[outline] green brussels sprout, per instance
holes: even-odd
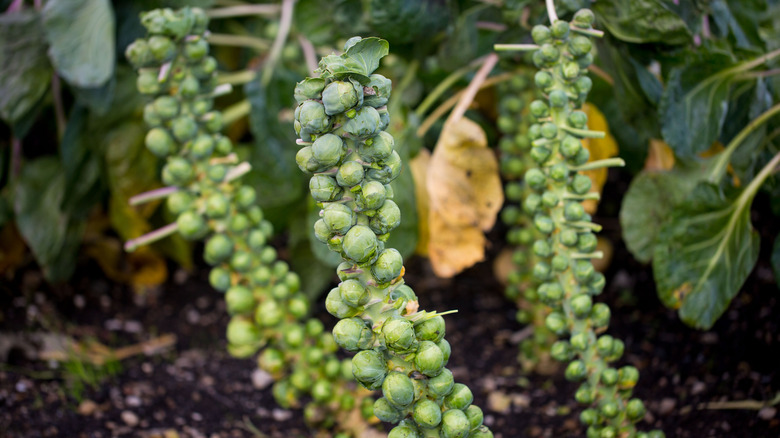
[[[150,130],[145,137],[145,144],[148,150],[158,157],[166,157],[175,151],[176,145],[173,139],[166,129],[157,127]]]
[[[360,281],[353,279],[347,279],[339,284],[338,288],[343,302],[350,306],[355,307],[361,306],[366,304],[370,298],[370,294]]]
[[[572,298],[571,303],[571,307],[572,311],[576,317],[582,319],[587,317],[590,313],[593,305],[592,298],[588,295],[583,294]]]
[[[328,381],[324,379],[317,379],[311,389],[311,393],[312,397],[316,402],[321,403],[325,403],[331,400],[333,396],[333,385]]]
[[[569,36],[569,23],[563,20],[559,20],[552,24],[550,28],[551,34],[553,38],[562,40],[565,39]]]
[[[370,390],[376,390],[381,386],[387,372],[387,367],[383,354],[375,350],[364,350],[357,353],[352,359],[351,363],[353,376],[365,387]]]
[[[603,384],[607,386],[611,386],[616,385],[619,379],[619,373],[617,369],[611,368],[607,368],[602,371],[600,376],[600,380]]]
[[[210,157],[212,155],[215,145],[215,143],[212,136],[203,134],[196,137],[192,143],[190,148],[190,152],[195,159],[202,159]]]
[[[598,421],[598,412],[594,409],[588,408],[583,410],[580,415],[580,419],[581,423],[585,424],[590,426],[596,424]]]
[[[382,334],[387,348],[401,354],[404,354],[413,351],[417,346],[413,324],[403,317],[396,316],[387,319],[382,326]]]
[[[212,111],[204,115],[200,118],[201,122],[208,132],[217,133],[222,130],[223,124],[223,117],[221,112],[216,111]]]
[[[334,203],[326,205],[323,211],[322,219],[327,227],[333,232],[340,234],[346,234],[349,230],[356,222],[357,219],[352,210],[344,204]]]
[[[362,159],[368,162],[381,161],[386,159],[392,154],[394,147],[394,140],[391,134],[390,134],[385,131],[381,131],[375,136],[359,144],[358,153]]]
[[[469,436],[470,428],[470,423],[468,418],[462,410],[458,409],[449,409],[443,413],[441,424],[441,436],[444,438],[464,438]]]
[[[220,267],[212,268],[209,274],[209,282],[217,291],[223,292],[227,291],[231,284],[231,280],[229,271]]]
[[[271,287],[271,296],[278,300],[283,300],[289,297],[290,291],[285,284],[276,284]]]
[[[365,173],[363,165],[355,161],[345,161],[339,168],[336,174],[336,179],[339,185],[343,187],[351,187],[357,185],[363,180]]]
[[[362,95],[362,87],[356,86],[350,82],[344,81],[334,81],[327,85],[322,92],[322,102],[325,108],[325,113],[329,116],[344,112],[360,103]]]
[[[645,415],[646,411],[644,404],[640,399],[632,398],[626,405],[626,414],[631,421],[638,421],[642,419]]]
[[[595,303],[592,308],[590,318],[595,328],[605,327],[609,324],[609,320],[611,316],[611,313],[609,308],[606,304],[602,303]]]
[[[576,62],[567,62],[560,67],[562,77],[567,80],[573,80],[577,78],[580,74],[581,70],[579,64]]]
[[[440,374],[437,375],[428,379],[428,391],[436,397],[443,397],[447,395],[452,391],[454,384],[454,379],[452,373],[449,369],[443,368]]]
[[[530,168],[525,174],[524,179],[526,183],[531,188],[535,190],[542,190],[546,188],[547,184],[547,177],[540,169],[536,168]]]
[[[233,249],[233,243],[229,237],[222,233],[216,234],[209,238],[204,247],[204,258],[206,262],[212,265],[222,262],[231,256]]]
[[[322,165],[315,157],[314,159],[313,151],[311,146],[303,146],[296,154],[296,163],[301,170],[306,173],[314,173],[326,169],[327,167]]]
[[[283,339],[288,348],[293,349],[299,348],[303,343],[306,337],[304,327],[300,324],[290,324],[285,326],[283,332]]]
[[[539,232],[549,235],[554,231],[556,227],[554,222],[549,216],[542,214],[536,214],[534,218],[534,225]]]
[[[429,341],[422,341],[419,345],[417,352],[414,358],[414,364],[418,371],[427,376],[432,377],[438,375],[441,371],[444,365],[444,354],[436,343]]]
[[[201,60],[207,55],[209,50],[209,46],[207,42],[203,39],[199,39],[194,41],[187,41],[184,45],[183,53],[186,59],[191,62],[196,62]]]
[[[339,288],[333,288],[331,290],[326,298],[326,310],[334,316],[340,319],[347,318],[357,315],[359,313],[359,309],[354,308],[345,303],[340,295]]]
[[[574,335],[570,338],[570,343],[573,348],[578,351],[584,351],[588,348],[589,344],[589,335],[585,332],[581,332]]]
[[[307,100],[312,99],[317,100],[322,99],[322,92],[326,85],[326,81],[321,78],[306,78],[296,84],[294,91],[294,97],[297,103],[301,103]]]
[[[539,257],[545,258],[549,257],[553,254],[553,250],[550,244],[547,240],[543,240],[539,239],[541,240],[537,240],[533,243],[532,250],[535,255]]]
[[[392,81],[389,79],[379,74],[373,74],[369,76],[369,83],[364,87],[363,100],[363,104],[378,108],[386,105],[391,93],[392,85]]]
[[[553,84],[553,79],[551,75],[547,72],[543,71],[539,71],[534,75],[534,80],[537,87],[544,92],[547,92]]]
[[[427,398],[423,398],[415,403],[412,413],[414,421],[423,428],[433,428],[438,426],[441,422],[442,414],[440,406],[435,402]]]
[[[190,209],[194,204],[195,200],[194,196],[190,193],[186,191],[177,191],[168,196],[166,204],[170,212],[175,215],[179,215],[184,212]]]
[[[320,335],[324,330],[324,324],[318,319],[311,318],[306,323],[306,332],[309,337],[315,337]]]
[[[550,111],[548,106],[543,100],[536,100],[532,101],[529,107],[532,115],[537,118],[544,118],[550,116]]]
[[[414,328],[415,333],[418,339],[422,341],[431,341],[436,343],[443,339],[445,335],[445,323],[444,318],[438,315],[417,324]]]
[[[486,426],[482,425],[475,431],[471,434],[470,438],[493,438],[493,434]]]
[[[380,420],[385,422],[394,423],[400,421],[403,417],[403,413],[384,397],[375,400],[373,407],[373,414]]]
[[[565,334],[568,329],[565,316],[559,312],[551,312],[545,319],[545,326],[554,333],[560,336],[561,335]]]
[[[358,263],[365,263],[375,255],[378,244],[376,236],[371,229],[363,225],[355,225],[344,235],[343,248],[346,257]]]
[[[377,209],[375,214],[369,219],[369,226],[373,232],[380,235],[388,233],[400,225],[401,219],[401,214],[400,209],[394,201],[390,200],[385,200],[383,204]]]
[[[174,137],[180,142],[184,143],[192,139],[197,135],[198,129],[196,122],[191,116],[183,115],[172,120],[171,125],[171,129]]]
[[[140,71],[136,82],[136,86],[138,90],[141,94],[152,95],[157,94],[161,92],[162,87],[159,81],[155,72],[151,71]]]
[[[562,362],[571,360],[574,354],[570,344],[566,341],[559,340],[552,344],[550,351],[550,354],[554,359]]]
[[[448,409],[456,409],[463,410],[468,408],[473,401],[473,395],[470,389],[466,385],[459,383],[455,383],[450,394],[445,397],[444,404]]]
[[[553,45],[549,43],[542,44],[538,51],[541,55],[541,59],[548,64],[556,62],[560,56],[560,51]]]
[[[613,418],[618,415],[619,411],[618,405],[613,401],[604,401],[600,404],[599,411],[601,415],[607,418]]]
[[[569,162],[576,166],[585,165],[583,164],[587,163],[590,157],[590,151],[586,148],[582,148],[575,157],[569,159]]]
[[[246,251],[240,250],[234,252],[231,257],[229,263],[231,268],[238,272],[242,273],[246,272],[251,268],[252,262],[252,255]]]
[[[246,345],[259,343],[260,337],[260,333],[251,321],[239,316],[233,316],[228,324],[226,336],[229,343],[237,345]]]
[[[470,430],[474,430],[480,427],[483,423],[484,418],[483,411],[479,407],[475,405],[470,405],[465,411],[465,413],[470,425]]]
[[[570,362],[565,371],[565,379],[572,381],[579,381],[583,379],[587,376],[587,368],[584,362],[580,360],[576,360],[571,362]]]
[[[285,315],[284,309],[275,299],[266,299],[256,307],[255,318],[256,323],[264,327],[273,327],[281,323]]]
[[[206,79],[212,76],[215,71],[217,67],[217,63],[216,59],[210,56],[205,56],[202,60],[191,67],[191,71],[197,78],[202,79]]]
[[[581,76],[575,81],[574,85],[581,95],[585,95],[591,91],[592,85],[592,80],[587,76]]]
[[[137,39],[129,45],[125,51],[125,58],[136,68],[140,68],[146,66],[154,59],[146,40],[142,39]]]
[[[188,75],[179,83],[179,93],[186,98],[192,98],[199,94],[200,90],[200,84],[198,80],[192,75]]]
[[[254,307],[255,302],[251,290],[244,286],[238,285],[229,288],[226,293],[225,298],[228,313],[233,314],[250,312]]]
[[[161,118],[165,120],[171,119],[175,117],[179,114],[180,109],[179,100],[174,97],[170,96],[160,96],[153,101],[152,105],[157,115]]]
[[[549,99],[550,105],[556,108],[561,108],[565,107],[568,103],[568,96],[565,91],[558,89],[556,90],[552,90],[549,94]]]
[[[272,374],[277,374],[282,372],[286,364],[285,362],[284,355],[280,350],[273,348],[265,348],[258,358],[258,366],[259,368]]]
[[[542,301],[551,305],[559,303],[563,297],[564,293],[563,289],[559,283],[555,282],[551,282],[549,283],[545,283],[539,286],[538,291],[539,297]]]
[[[589,38],[579,35],[570,39],[568,45],[569,53],[576,57],[580,57],[590,53],[592,47],[592,43]]]
[[[589,253],[595,251],[597,248],[598,241],[596,236],[590,232],[579,234],[578,238],[577,247],[578,251],[585,253]]]
[[[343,190],[336,182],[335,178],[325,175],[314,175],[310,180],[309,186],[312,197],[319,202],[329,202],[334,201],[340,198],[343,192]]]
[[[296,112],[296,121],[301,125],[300,138],[304,140],[309,140],[312,135],[321,134],[327,132],[331,126],[331,120],[325,112],[325,108],[322,103],[312,100],[307,100],[301,104]]]
[[[325,222],[324,219],[318,219],[314,225],[314,235],[320,242],[325,243],[332,237],[333,233],[330,228]]]
[[[585,382],[586,383],[581,384],[575,393],[575,400],[580,403],[588,405],[592,403],[595,399],[597,394],[593,387],[591,387],[589,383]]]
[[[298,393],[296,389],[291,386],[289,380],[285,380],[277,381],[272,388],[272,393],[277,404],[283,408],[288,409],[294,405],[297,405],[298,399]]]
[[[255,268],[250,275],[250,280],[256,285],[266,285],[270,282],[272,274],[270,269],[267,266],[261,265]]]
[[[313,379],[312,378],[307,371],[301,368],[298,368],[291,374],[289,379],[291,386],[299,391],[308,391],[311,387],[313,383]]]
[[[289,299],[288,304],[288,311],[294,318],[299,319],[305,317],[309,312],[309,300],[302,296],[296,295]]]
[[[179,215],[176,221],[179,232],[185,239],[192,240],[197,240],[205,236],[209,229],[207,223],[201,215],[193,211],[185,211]]]
[[[414,388],[411,379],[405,374],[398,372],[390,372],[385,378],[382,387],[382,392],[385,399],[394,405],[400,407],[405,407],[411,404],[414,400]]]
[[[551,32],[549,28],[543,25],[535,25],[532,29],[531,35],[533,40],[535,44],[540,45],[547,43],[551,40]]]
[[[222,182],[227,175],[228,168],[225,165],[217,164],[215,165],[211,165],[207,167],[206,171],[206,175],[209,180],[213,182]]]
[[[631,366],[624,366],[619,369],[618,374],[618,386],[622,389],[630,389],[634,387],[637,383],[639,378],[639,372],[635,367]],[[612,352],[612,346],[610,345],[609,351]],[[603,357],[607,354],[602,354]]]
[[[331,134],[325,134],[320,136],[312,143],[311,148],[314,159],[317,160],[322,168],[329,168],[335,166],[342,158],[346,151],[343,141],[338,136]]]
[[[399,277],[403,268],[403,259],[399,251],[393,248],[389,248],[381,252],[371,268],[373,274],[376,280],[380,283],[387,283]]]
[[[364,106],[357,109],[356,115],[345,122],[340,129],[350,138],[359,139],[365,139],[377,135],[381,129],[381,123],[380,116],[376,109],[370,106]]]
[[[402,164],[401,158],[397,152],[393,151],[388,158],[384,159],[379,163],[383,166],[379,169],[370,169],[367,173],[368,177],[377,181],[383,184],[388,184],[394,180],[400,175]]]
[[[586,213],[582,204],[578,202],[567,202],[564,208],[564,216],[566,220],[573,221],[577,221],[582,220]]]
[[[170,61],[176,54],[176,48],[171,39],[163,36],[155,35],[148,38],[148,46],[149,50],[157,62],[164,63]]]
[[[362,319],[355,317],[342,319],[337,323],[333,330],[333,335],[336,343],[342,348],[348,351],[356,351],[365,350],[372,347],[374,340],[374,334]]]
[[[577,156],[582,147],[581,139],[580,141],[578,138],[568,135],[564,137],[561,143],[560,150],[561,154],[566,158],[572,158]]]
[[[162,173],[164,183],[181,187],[187,185],[195,176],[193,167],[190,162],[181,157],[175,156],[173,157],[169,157]]]
[[[420,434],[414,425],[410,424],[404,424],[402,423],[393,428],[388,434],[388,438],[420,438]]]
[[[386,199],[386,191],[383,183],[376,181],[368,181],[362,185],[361,189],[357,192],[357,196],[355,202],[357,206],[361,211],[378,209],[382,206]]]
[[[574,15],[572,22],[576,26],[585,29],[587,29],[591,27],[595,19],[593,12],[589,9],[579,9]]]

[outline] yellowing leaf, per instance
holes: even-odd
[[[420,255],[427,256],[430,235],[429,226],[429,199],[426,184],[426,179],[427,171],[431,158],[430,152],[423,147],[417,155],[409,161],[409,168],[411,172],[415,188],[415,192],[416,206],[418,214],[418,238],[415,253]]]
[[[674,153],[667,143],[662,140],[656,139],[649,140],[648,155],[645,162],[644,169],[648,171],[663,171],[672,169],[675,162]]]
[[[493,270],[494,276],[502,285],[506,286],[508,282],[508,278],[511,273],[517,269],[517,267],[512,259],[514,248],[504,248],[495,259],[493,263]]]
[[[496,158],[492,150],[488,149],[486,135],[479,125],[465,118],[461,118],[457,122],[445,124],[430,161],[426,182],[430,205],[429,225],[430,229],[429,254],[435,275],[442,277],[450,277],[484,259],[484,247],[486,242],[483,232],[491,228],[503,203],[503,192]]]
[[[583,145],[590,151],[590,157],[589,161],[596,161],[616,156],[618,153],[618,148],[615,140],[609,132],[607,121],[603,114],[593,105],[585,104],[582,110],[587,114],[589,123],[589,129],[599,131],[605,132],[605,137],[600,139],[583,139]],[[592,185],[591,192],[601,193],[607,178],[608,171],[607,167],[583,172],[586,175],[591,179]],[[585,200],[583,204],[587,213],[592,214],[596,211],[598,204],[598,200]]]

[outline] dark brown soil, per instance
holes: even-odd
[[[269,387],[258,389],[253,385],[254,362],[228,357],[223,336],[227,319],[221,296],[208,287],[203,269],[189,276],[178,271],[157,295],[140,305],[129,288],[107,282],[93,262],[82,265],[69,286],[48,287],[33,267],[19,273],[0,290],[0,336],[16,343],[20,333],[62,332],[82,338],[93,338],[108,346],[121,347],[172,332],[178,339],[173,350],[149,356],[137,355],[121,361],[121,370],[94,387],[86,387],[77,401],[71,375],[44,362],[27,359],[22,348],[11,348],[0,373],[0,435],[6,437],[82,437],[137,436],[241,437],[246,436],[303,437],[315,435],[304,426],[300,412],[276,408]],[[664,308],[655,296],[651,270],[634,262],[619,242],[619,226],[607,204],[603,234],[615,240],[615,257],[608,273],[608,287],[601,298],[611,306],[613,318],[609,333],[626,341],[626,353],[622,361],[639,367],[642,376],[634,394],[646,401],[649,413],[640,428],[662,428],[668,437],[780,437],[780,418],[775,407],[760,405],[780,394],[780,314],[777,285],[767,264],[761,261],[735,302],[711,331],[701,332],[683,326],[674,312]],[[520,375],[515,334],[524,328],[514,320],[515,307],[502,297],[502,287],[495,281],[488,261],[449,281],[435,279],[423,259],[414,258],[408,261],[407,281],[415,287],[423,309],[460,310],[447,318],[449,340],[453,348],[450,366],[457,379],[470,385],[496,437],[580,437],[585,435],[577,419],[580,408],[573,399],[574,385],[557,376]],[[771,212],[763,218],[753,220],[768,242],[773,233]],[[329,326],[335,322],[320,304],[318,315]],[[728,404],[753,400],[758,403]],[[498,230],[492,241],[501,240]]]

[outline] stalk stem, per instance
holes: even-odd
[[[556,12],[553,0],[546,0],[545,2],[550,24],[552,24],[558,21],[559,20]]]
[[[280,9],[279,5],[269,4],[258,4],[256,5],[242,5],[211,9],[207,10],[206,14],[209,18],[214,19],[229,18],[245,16],[252,16],[256,15],[265,16],[274,16],[278,14]]]
[[[175,222],[161,228],[126,242],[124,247],[126,252],[132,252],[139,247],[145,245],[155,242],[171,235],[178,231],[178,224]]]
[[[134,196],[129,199],[129,205],[134,206],[140,205],[144,203],[159,199],[165,198],[178,191],[180,189],[177,187],[166,187],[157,189],[145,192]]]
[[[281,11],[279,30],[276,36],[266,63],[263,67],[263,72],[261,80],[262,86],[267,86],[272,78],[274,69],[277,64],[286,40],[289,34],[292,21],[294,4],[296,0],[283,0]]]

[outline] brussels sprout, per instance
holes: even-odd
[[[376,400],[373,405],[373,413],[381,421],[392,423],[396,423],[403,418],[403,413],[390,402],[385,396]]]
[[[338,186],[335,178],[325,175],[314,175],[310,180],[309,186],[312,197],[319,202],[329,202],[334,201],[340,198],[343,192],[342,188]]]
[[[449,409],[443,413],[441,423],[441,436],[444,438],[464,438],[469,436],[470,426],[469,420],[464,412],[459,409]]]
[[[200,91],[200,84],[198,80],[192,75],[188,75],[179,83],[179,93],[186,98],[192,98],[196,96]]]
[[[381,123],[380,116],[376,109],[370,106],[363,106],[358,109],[355,117],[347,120],[340,129],[349,137],[357,139],[365,139],[377,135],[381,129]]]
[[[421,438],[416,428],[411,424],[400,424],[394,428],[388,433],[388,438]]]
[[[136,86],[138,90],[141,94],[153,95],[158,93],[161,91],[162,87],[159,81],[155,72],[151,71],[141,71],[138,77],[136,82]]]
[[[352,210],[344,204],[332,203],[327,205],[326,205],[323,211],[322,219],[327,227],[334,232],[342,235],[347,233],[351,227],[355,224],[357,219]]]
[[[404,284],[392,291],[390,295],[391,300],[395,301],[401,299],[409,301],[417,301],[417,297],[414,292],[409,286]]]
[[[443,339],[445,335],[445,323],[444,318],[438,315],[434,317],[417,324],[414,328],[417,338],[422,341],[431,341],[436,343]]]
[[[244,273],[248,271],[251,267],[253,261],[252,256],[249,252],[243,250],[239,250],[234,252],[231,256],[229,263],[230,267],[236,271],[240,273]]]
[[[291,374],[289,380],[292,387],[300,391],[308,391],[311,387],[313,383],[313,379],[305,369],[298,368]]]
[[[193,211],[185,211],[179,215],[176,221],[179,232],[185,239],[192,240],[196,240],[202,238],[208,231],[208,226],[202,216]]]
[[[255,344],[260,341],[260,333],[256,327],[248,320],[238,316],[233,316],[228,324],[227,329],[226,336],[229,343],[237,345],[246,345]]]
[[[547,63],[552,63],[558,60],[560,56],[560,50],[553,45],[549,43],[542,44],[538,51],[541,55],[542,60]]]
[[[378,108],[386,105],[391,93],[392,85],[392,81],[389,79],[379,74],[372,74],[369,78],[369,83],[364,88],[363,104]]]
[[[210,157],[212,155],[215,145],[215,143],[212,136],[203,134],[196,137],[192,144],[190,148],[190,152],[192,156],[196,159],[201,159]]]
[[[598,413],[595,409],[589,408],[582,411],[580,415],[580,420],[583,424],[588,425],[595,425],[598,421]]]
[[[212,265],[219,263],[229,258],[233,250],[233,243],[230,238],[225,235],[220,233],[214,235],[206,242],[204,250],[204,258],[206,262]]]
[[[604,385],[608,386],[612,386],[618,383],[619,377],[619,373],[617,369],[611,368],[607,368],[601,372],[600,380]]]
[[[155,35],[150,37],[148,40],[148,48],[155,60],[161,63],[164,63],[171,60],[176,54],[176,48],[173,42],[167,37]]]
[[[361,190],[357,192],[357,196],[355,202],[357,206],[361,211],[378,209],[382,206],[386,199],[386,192],[384,184],[377,181],[368,181],[362,185]]]
[[[290,291],[285,284],[276,284],[271,287],[271,296],[278,300],[283,300],[288,298],[290,294]]]
[[[441,371],[444,364],[444,356],[442,351],[434,342],[428,341],[422,341],[419,345],[417,352],[414,358],[414,363],[418,371],[427,376],[432,377],[438,375]]]
[[[639,377],[639,372],[635,367],[631,366],[624,366],[619,369],[618,374],[618,386],[622,389],[628,389],[633,388],[637,384]],[[612,349],[610,344],[610,353]]]
[[[221,182],[225,179],[228,170],[227,166],[218,164],[216,165],[211,165],[207,167],[206,172],[207,177],[210,181],[217,182]]]
[[[171,129],[174,137],[181,142],[186,142],[192,139],[197,135],[198,129],[196,122],[191,116],[183,115],[172,120],[171,125]]]
[[[147,148],[151,152],[158,157],[165,157],[174,152],[176,145],[173,139],[169,134],[168,131],[163,128],[152,128],[147,134],[145,138],[145,144]]]
[[[554,333],[560,336],[566,333],[567,329],[566,319],[564,315],[559,312],[551,312],[545,319],[545,326],[549,329]]]
[[[398,227],[401,221],[401,214],[400,209],[394,201],[390,200],[385,200],[383,204],[377,209],[375,214],[369,219],[369,226],[375,233],[380,235],[388,233]]]
[[[306,337],[304,327],[300,324],[289,324],[284,327],[283,334],[283,339],[288,348],[295,349],[301,347]]]
[[[314,225],[314,235],[320,242],[325,243],[333,236],[333,232],[327,225],[323,219],[318,219]]]
[[[274,348],[265,348],[258,358],[258,367],[272,374],[277,374],[283,371],[286,364],[283,353],[279,350]]]
[[[289,299],[288,304],[288,313],[298,320],[306,316],[309,312],[309,300],[304,297],[305,296],[297,295]]]
[[[382,333],[385,344],[389,349],[401,354],[407,353],[413,350],[417,347],[417,342],[415,338],[415,331],[412,323],[402,317],[394,316],[386,320],[382,327]]]
[[[301,103],[307,100],[312,99],[318,100],[322,98],[322,92],[326,85],[326,81],[321,78],[306,78],[296,84],[294,91],[294,97],[297,103]]]
[[[379,163],[383,166],[379,169],[370,169],[367,173],[368,177],[377,181],[383,184],[388,184],[394,180],[400,175],[402,164],[399,154],[395,151],[393,151],[388,158],[384,159]]]
[[[548,105],[543,101],[539,99],[532,101],[529,107],[531,113],[534,117],[539,118],[544,118],[549,116],[550,112]]]
[[[493,438],[493,434],[486,426],[482,425],[475,431],[471,434],[470,438]]]
[[[324,134],[316,139],[312,144],[311,148],[314,159],[318,161],[322,168],[327,168],[335,166],[342,158],[346,151],[343,141],[338,136],[331,134]]]
[[[309,100],[304,102],[298,107],[296,121],[300,123],[301,127],[300,134],[300,138],[304,140],[309,140],[312,135],[325,133],[331,128],[331,120],[326,113],[324,105],[314,100]]]
[[[161,118],[165,120],[171,119],[179,114],[180,108],[179,101],[177,98],[170,96],[161,96],[156,98],[152,104],[155,111],[157,115]]]
[[[449,395],[445,396],[444,404],[447,408],[463,410],[468,408],[473,401],[473,395],[470,389],[465,384],[455,383]]]
[[[285,314],[284,308],[274,299],[267,299],[261,303],[257,307],[254,315],[256,323],[264,327],[273,327],[281,323],[284,318]]]
[[[580,403],[588,405],[592,403],[595,399],[597,394],[593,387],[590,386],[586,381],[585,383],[581,384],[575,393],[575,400]]]
[[[378,245],[376,236],[371,229],[363,225],[355,225],[344,235],[343,247],[346,257],[358,263],[364,263],[371,259],[376,252]]]
[[[592,298],[588,295],[583,295],[575,296],[571,301],[571,305],[572,311],[576,317],[581,319],[586,317],[590,314],[593,305]]]
[[[325,112],[328,116],[344,112],[353,107],[359,104],[362,96],[362,89],[356,89],[361,87],[353,85],[351,82],[343,81],[334,81],[327,85],[322,92],[322,101],[325,108]]]
[[[136,68],[140,68],[145,66],[152,62],[154,57],[146,40],[142,39],[137,39],[129,45],[125,51],[125,56],[132,65]]]
[[[403,259],[399,251],[393,248],[389,248],[381,252],[371,268],[373,274],[376,280],[380,283],[387,283],[399,277],[403,268]]]
[[[296,163],[300,169],[304,172],[309,173],[313,173],[325,169],[326,167],[321,165],[321,163],[314,157],[313,152],[311,146],[305,146],[299,150],[296,154]]]
[[[188,192],[184,191],[178,191],[168,196],[166,204],[170,212],[175,215],[179,215],[184,212],[190,209],[194,205],[195,199],[193,195]]]
[[[531,35],[533,40],[535,44],[540,45],[544,44],[550,41],[551,37],[551,32],[549,28],[543,25],[535,25],[532,29]]]
[[[178,186],[186,186],[194,177],[194,170],[192,165],[185,159],[180,157],[175,156],[168,158],[168,161],[164,167],[162,172],[163,182],[166,184]]]
[[[370,298],[370,294],[360,281],[353,279],[348,279],[339,284],[338,288],[342,299],[347,305],[354,307],[365,305]]]
[[[361,318],[346,318],[340,320],[333,329],[333,335],[337,344],[348,351],[354,351],[365,350],[372,347],[374,340],[374,336],[371,330]]]
[[[565,371],[565,379],[572,381],[578,381],[584,379],[587,375],[587,368],[584,362],[580,360],[577,360],[570,362]]]
[[[229,271],[223,268],[216,267],[218,268],[212,268],[209,274],[209,283],[217,290],[221,292],[226,292],[231,285],[231,280]]]
[[[354,308],[345,303],[340,295],[339,288],[333,288],[331,290],[326,298],[326,310],[334,316],[340,319],[347,318],[357,315],[359,313],[359,309]]]
[[[394,405],[400,407],[405,407],[411,404],[414,400],[414,388],[411,379],[405,374],[398,372],[390,372],[385,378],[382,387],[382,391],[384,398]]]
[[[543,214],[537,214],[534,218],[534,225],[538,231],[544,234],[551,234],[555,229],[555,224],[550,217]]]
[[[574,335],[570,338],[570,343],[572,347],[577,351],[583,351],[587,349],[589,345],[589,338],[588,334],[584,332],[581,332]]]
[[[444,367],[439,375],[428,379],[428,391],[433,395],[437,397],[443,397],[447,395],[452,391],[454,384],[454,379],[451,371]]]
[[[325,403],[330,401],[333,396],[333,385],[328,381],[324,379],[317,379],[311,389],[311,393],[312,397],[316,402],[321,403]]]
[[[416,402],[413,409],[413,418],[417,424],[424,428],[433,428],[438,426],[441,422],[442,414],[440,406],[435,402],[429,399],[425,398]]]
[[[371,162],[384,160],[390,156],[393,151],[394,145],[394,140],[392,136],[385,131],[381,131],[375,136],[366,140],[366,141],[359,144],[358,154],[366,161]]]
[[[483,423],[484,418],[483,411],[479,407],[475,405],[470,405],[465,411],[465,413],[470,425],[470,429],[473,430],[479,428]]]
[[[355,161],[346,161],[339,168],[336,175],[336,179],[339,185],[343,187],[351,187],[357,185],[363,180],[365,173],[363,165]]]
[[[387,372],[387,366],[382,353],[374,350],[364,350],[359,352],[353,357],[351,362],[352,366],[352,372],[355,378],[364,386],[369,390],[373,390],[377,389],[381,386]]]

